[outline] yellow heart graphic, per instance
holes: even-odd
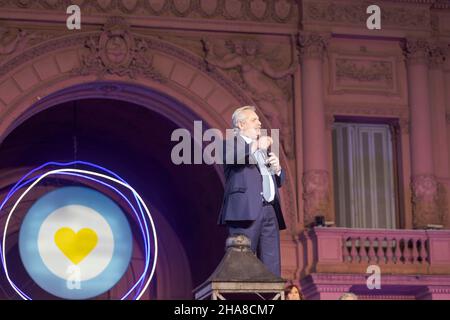
[[[72,229],[67,227],[63,227],[56,232],[54,238],[55,243],[65,256],[70,260],[76,265],[80,263],[96,246],[98,241],[98,237],[95,231],[88,228],[84,228],[75,233]]]

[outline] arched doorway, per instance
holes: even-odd
[[[223,72],[215,68],[209,68],[205,63],[200,42],[194,47],[187,48],[166,39],[146,34],[129,27],[124,21],[113,17],[100,30],[68,34],[43,41],[18,53],[13,58],[0,63],[0,143],[4,140],[28,119],[50,107],[76,100],[103,98],[134,103],[158,113],[164,112],[163,117],[168,118],[179,127],[192,129],[193,120],[202,120],[211,127],[223,130],[229,127],[230,118],[236,107],[249,104],[256,105],[246,90]],[[288,257],[283,262],[283,273],[291,275],[297,272],[297,263],[289,258],[296,245],[292,245],[291,234],[297,234],[303,220],[297,209],[296,196],[300,191],[295,186],[296,177],[295,166],[302,166],[293,159],[287,159],[282,149],[280,158],[286,169],[286,183],[281,192],[282,207],[289,230],[282,233],[282,255]],[[104,46],[97,46],[100,38],[106,41],[110,40],[118,34],[109,33],[110,27],[119,32],[126,43],[124,47],[130,56],[120,61],[111,60],[110,52],[106,51]],[[14,178],[14,169],[20,173],[24,170],[9,168],[8,175],[2,175],[2,179]],[[267,119],[261,114],[264,127],[271,127]]]
[[[225,230],[215,225],[223,191],[221,174],[218,167],[203,165],[176,166],[170,160],[171,148],[178,142],[172,142],[170,138],[173,130],[179,127],[191,128],[193,120],[203,120],[176,100],[149,89],[115,82],[98,83],[76,86],[51,94],[39,102],[39,108],[32,108],[18,120],[18,126],[11,130],[0,146],[1,194],[5,194],[14,182],[29,169],[48,161],[70,161],[76,159],[98,163],[118,173],[139,191],[149,205],[156,222],[160,240],[160,256],[155,279],[146,298],[192,298],[191,290],[205,280],[214,269],[222,257],[225,237]],[[11,230],[10,262],[20,267],[14,236],[20,225]],[[11,296],[7,286],[3,286],[5,298]],[[23,281],[27,281],[27,275],[22,272]],[[36,190],[40,195],[45,190]]]

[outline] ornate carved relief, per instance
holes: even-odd
[[[429,41],[424,39],[408,38],[403,45],[403,50],[409,64],[413,64],[417,63],[424,64],[428,64],[432,68],[438,68],[442,66],[446,60],[450,50],[449,45],[450,44],[434,40]]]
[[[431,43],[429,49],[429,57],[430,67],[433,68],[438,68],[442,67],[446,60],[448,56],[449,50],[449,45],[445,43],[444,43],[434,42],[436,43]]]
[[[364,26],[367,18],[366,9],[371,3],[363,1],[342,3],[338,3],[334,1],[319,1],[315,0],[305,4],[305,9],[304,18],[305,22],[317,22],[351,24],[357,24],[359,27]],[[397,27],[416,28],[428,29],[430,25],[430,11],[420,7],[408,8],[404,6],[384,6],[381,14],[381,18],[385,26],[393,25]]]
[[[12,27],[0,26],[0,55],[8,55],[21,48],[26,44],[27,38],[29,34],[25,31],[21,29]]]
[[[77,70],[73,70],[81,73],[86,72],[97,74],[115,74],[121,76],[146,76],[159,81],[158,73],[153,73],[153,66],[151,62],[151,56],[153,52],[165,55],[187,64],[201,72],[207,72],[210,78],[221,86],[242,105],[255,103],[250,99],[246,92],[228,77],[217,71],[209,69],[203,58],[178,46],[156,37],[132,33],[125,22],[121,18],[110,19],[101,32],[94,31],[90,32],[74,33],[73,35],[53,38],[53,33],[48,41],[37,41],[36,45],[31,48],[19,53],[12,58],[0,63],[0,77],[25,64],[42,56],[53,54],[58,51],[70,48],[79,48],[82,44],[86,44],[83,66]],[[295,193],[291,182],[286,184],[287,189],[282,193],[286,195],[283,201],[287,214],[293,223],[297,221],[295,199],[291,195]],[[132,72],[122,72],[126,64]],[[105,90],[116,90],[112,87],[105,87]]]
[[[58,34],[64,34],[64,31],[43,31],[29,30],[27,29],[4,25],[0,25],[0,63],[5,60],[12,56],[21,52],[32,46],[39,44],[50,39],[58,36]]]
[[[296,0],[141,0],[84,0],[77,3],[81,8],[82,12],[92,14],[113,14],[115,15],[124,14],[180,17],[195,18],[201,17],[211,19],[242,20],[260,22],[283,23],[296,22],[298,9]],[[8,1],[0,1],[0,7],[23,9],[46,10],[58,10],[64,13],[67,6],[67,1],[51,0],[12,0]]]
[[[303,178],[304,193],[303,195],[305,202],[304,208],[305,212],[304,222],[306,226],[313,222],[315,216],[320,215],[327,217],[329,213],[330,200],[329,199],[329,175],[327,171],[323,170],[310,170],[312,171],[305,172]]]
[[[328,47],[329,37],[316,33],[300,33],[298,38],[299,44],[300,54],[302,58],[318,58],[322,59],[327,48]]]
[[[336,77],[339,82],[342,79],[349,79],[358,81],[363,82],[372,82],[376,81],[385,80],[392,83],[393,76],[393,72],[392,63],[385,61],[357,61],[341,58],[336,60]]]
[[[223,55],[217,54],[217,50],[215,50],[219,43],[211,43],[208,39],[203,39],[205,51],[205,59],[210,67],[217,67],[225,71],[238,83],[240,87],[247,91],[251,96],[271,123],[272,127],[281,129],[281,138],[285,152],[289,157],[293,157],[293,137],[289,115],[291,114],[292,96],[292,86],[291,82],[288,78],[297,68],[297,63],[295,58],[289,67],[283,70],[275,70],[274,65],[277,59],[262,53],[262,46],[260,42],[253,39],[239,40],[229,40],[221,45],[229,50]]]
[[[406,57],[409,64],[416,64],[414,63],[427,64],[429,61],[429,52],[430,46],[427,40],[421,39],[414,39],[410,38],[405,41],[404,47],[404,53]]]
[[[394,95],[399,96],[400,92],[396,69],[396,61],[395,57],[365,57],[336,54],[332,53],[330,59],[331,66],[330,71],[330,93],[334,94],[359,92],[357,93],[373,94]]]
[[[162,75],[155,70],[152,64],[152,58],[147,43],[141,39],[136,38],[129,32],[129,27],[123,19],[114,17],[107,21],[100,36],[98,37],[92,36],[84,43],[88,51],[82,56],[81,63],[81,67],[73,70],[73,73],[83,75],[95,73],[101,78],[106,74],[113,74],[121,76],[127,75],[131,78],[136,78],[138,73],[146,77],[160,82],[163,81]]]
[[[443,224],[442,213],[438,206],[438,183],[434,175],[425,174],[423,175],[419,175],[412,178],[411,186],[412,190],[413,214],[413,224],[415,228],[421,228],[425,227],[429,224]]]

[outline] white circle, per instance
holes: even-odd
[[[80,205],[70,205],[59,208],[54,211],[45,219],[40,228],[38,236],[38,247],[39,253],[44,263],[51,272],[62,279],[67,280],[71,275],[74,264],[60,249],[55,242],[55,235],[57,231],[64,227],[72,229],[75,233],[84,228],[88,228],[92,230],[97,234],[98,240],[96,245],[92,251],[80,262],[75,266],[79,268],[80,281],[92,279],[102,272],[108,265],[112,258],[114,250],[114,239],[112,231],[108,223],[103,216],[91,208]]]

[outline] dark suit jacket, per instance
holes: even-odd
[[[226,180],[223,201],[218,223],[223,224],[234,221],[254,221],[262,211],[263,200],[262,193],[262,178],[255,160],[251,154],[250,147],[240,135],[236,135],[233,139],[225,142],[224,147],[224,171]],[[280,176],[276,175],[271,176],[274,180],[275,190],[274,207],[280,230],[285,229],[286,227],[281,208],[278,188],[282,186],[285,178],[284,170],[282,170]]]

